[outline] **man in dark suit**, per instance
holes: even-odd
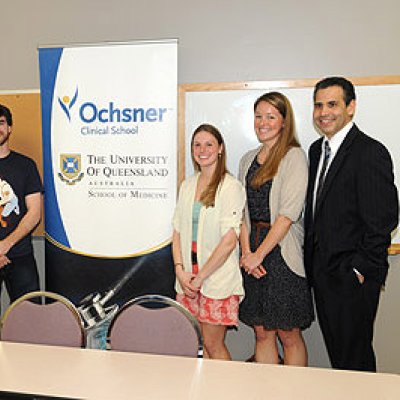
[[[315,126],[323,136],[311,145],[309,152],[309,183],[306,200],[304,257],[307,275],[313,287],[318,318],[331,363],[334,368],[368,371],[376,371],[375,357],[372,345],[373,327],[378,305],[381,287],[385,281],[388,269],[387,252],[391,239],[391,232],[396,228],[398,221],[398,196],[394,182],[392,161],[388,151],[382,144],[361,132],[352,121],[356,106],[355,92],[352,83],[343,78],[331,77],[318,82],[314,91],[314,108],[313,117]]]

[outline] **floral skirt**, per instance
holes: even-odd
[[[190,298],[184,294],[177,294],[176,300],[184,306],[194,316],[202,323],[206,323],[215,325],[238,326],[239,295],[233,295],[223,299],[211,299],[197,292],[195,298]]]
[[[217,325],[238,326],[238,317],[240,297],[236,294],[224,299],[213,299],[205,296],[199,292],[197,292],[195,298],[190,298],[184,294],[177,294],[176,300],[189,310],[190,313],[197,318],[199,322]],[[192,270],[193,274],[198,274],[197,249],[197,243],[192,241]]]

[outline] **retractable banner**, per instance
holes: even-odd
[[[41,89],[45,202],[46,262],[46,289],[60,293],[77,302],[88,293],[105,290],[138,264],[140,265],[115,300],[121,303],[132,297],[146,293],[173,294],[173,269],[170,244],[172,229],[171,220],[176,200],[177,182],[177,41],[166,41],[39,48],[40,83]]]

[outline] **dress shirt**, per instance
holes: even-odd
[[[319,178],[321,171],[323,163],[324,155],[324,145],[325,141],[328,141],[329,145],[331,151],[330,156],[325,172],[325,176],[326,176],[334,158],[344,140],[354,124],[352,120],[342,128],[342,129],[335,134],[329,139],[325,136],[321,144],[321,154],[320,158],[314,187],[313,202],[313,208],[315,211],[316,195]]]

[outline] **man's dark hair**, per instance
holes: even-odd
[[[316,85],[314,89],[313,99],[315,100],[317,91],[321,89],[325,89],[334,86],[338,86],[342,88],[344,95],[344,100],[347,107],[351,101],[356,99],[355,89],[352,83],[348,80],[342,77],[328,77],[319,81]]]
[[[0,117],[5,117],[6,120],[8,125],[11,126],[12,126],[12,114],[10,110],[5,106],[0,104]]]

